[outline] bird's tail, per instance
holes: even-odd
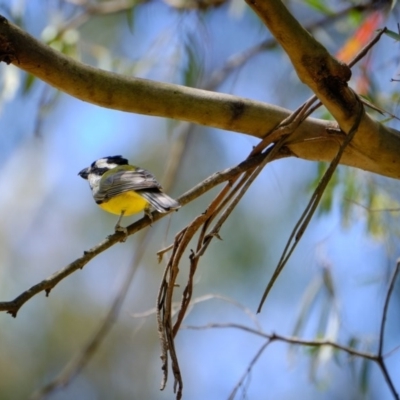
[[[179,209],[181,206],[177,200],[173,199],[158,189],[156,190],[150,190],[146,189],[148,190],[138,191],[138,192],[142,197],[146,199],[155,210],[161,213],[166,213],[170,211]]]

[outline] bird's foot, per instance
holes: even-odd
[[[128,236],[128,231],[126,227],[123,227],[118,224],[115,227],[115,232],[118,233],[123,233],[124,235],[121,239],[120,241],[123,242],[125,242]]]
[[[148,217],[149,218],[151,223],[150,222],[150,226],[152,226],[153,220],[152,212],[148,209],[145,209],[144,211],[144,215]]]

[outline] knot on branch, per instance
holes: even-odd
[[[10,40],[4,35],[0,35],[0,62],[4,62],[8,65],[17,60],[16,54],[12,44]],[[3,22],[0,17],[0,24]]]
[[[319,82],[321,92],[325,93],[326,97],[332,101],[336,102],[340,106],[342,110],[346,110],[348,116],[352,116],[356,114],[358,109],[359,104],[356,100],[356,96],[354,92],[350,90],[346,82],[335,76],[329,76]]]
[[[347,87],[347,83],[350,79],[352,74],[350,67],[346,64],[330,56],[328,52],[326,55],[312,56],[308,54],[304,55],[301,60],[304,68],[307,72],[311,80],[317,84],[322,81],[328,78],[334,78],[343,85]]]
[[[348,65],[333,58],[329,56],[320,55],[316,57],[312,57],[308,55],[302,56],[302,63],[306,74],[298,75],[303,78],[303,82],[309,85],[320,98],[324,98],[330,102],[335,103],[349,117],[353,116],[358,111],[354,108],[359,104],[356,100],[356,96],[353,91],[349,89],[347,82],[350,80],[352,73]]]
[[[3,42],[2,44],[1,39],[0,37],[0,62],[4,62],[8,65],[14,62],[17,58],[15,54],[12,49],[7,49],[7,47],[3,46]]]
[[[8,36],[4,34],[0,34],[0,62],[4,62],[9,65],[10,64],[17,59],[13,46]],[[0,15],[0,28],[2,28],[7,29],[9,22],[4,16]]]

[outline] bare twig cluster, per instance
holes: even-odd
[[[220,238],[219,233],[221,227],[252,183],[268,162],[274,160],[276,155],[286,151],[285,144],[300,125],[321,103],[317,102],[317,97],[313,96],[273,130],[267,133],[264,138],[251,152],[248,159],[258,155],[263,155],[263,160],[255,167],[243,173],[232,177],[210,204],[207,210],[176,235],[173,245],[160,252],[159,257],[167,250],[172,250],[161,284],[157,301],[157,319],[162,351],[161,355],[163,375],[161,389],[165,388],[168,376],[169,358],[171,358],[171,366],[174,376],[174,387],[178,400],[182,395],[183,382],[174,343],[174,339],[188,310],[193,295],[193,281],[200,257],[204,254],[213,238]],[[258,308],[258,313],[277,279],[303,235],[321,199],[324,192],[340,161],[344,151],[351,141],[358,130],[359,125],[364,113],[364,108],[360,99],[356,120],[347,135],[339,129],[337,133],[341,139],[338,143],[338,150],[313,194],[306,208],[292,231],[276,268],[264,292]],[[182,256],[198,231],[196,251],[191,250],[189,258],[190,263],[188,280],[182,294],[180,308],[173,322],[173,300]],[[364,48],[360,52],[351,63],[352,66],[365,55],[368,51],[379,39],[384,31],[382,31]],[[213,226],[210,225],[216,220]]]
[[[183,384],[174,343],[174,339],[186,314],[192,298],[193,290],[193,281],[200,257],[204,254],[213,238],[220,238],[219,231],[235,207],[265,166],[286,151],[285,143],[309,114],[316,99],[312,98],[285,120],[271,132],[267,133],[265,137],[252,151],[245,162],[250,160],[257,156],[262,156],[260,162],[255,166],[244,172],[233,176],[210,204],[205,212],[198,216],[186,227],[176,235],[174,244],[166,249],[172,251],[160,287],[157,303],[157,319],[162,351],[162,369],[164,374],[161,388],[164,389],[167,381],[169,357],[171,359],[172,369],[174,376],[177,399],[181,398]],[[188,280],[182,294],[180,308],[174,321],[172,319],[173,315],[174,293],[177,285],[176,281],[179,273],[179,266],[189,244],[198,232],[196,251],[191,250],[189,258],[190,262]],[[160,257],[167,250],[163,250],[159,253]]]

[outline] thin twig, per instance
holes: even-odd
[[[250,362],[245,372],[236,385],[232,391],[228,398],[228,400],[234,400],[236,394],[249,374],[261,355],[271,342],[269,338],[261,347],[257,352],[256,354]]]
[[[366,210],[367,212],[374,213],[394,212],[400,212],[400,208],[399,207],[391,208],[371,208],[360,203],[354,200],[347,198],[344,199],[344,200]]]
[[[361,49],[353,59],[353,60],[348,63],[348,67],[352,67],[366,55],[371,49],[380,39],[383,34],[388,30],[385,26],[383,29],[379,31],[377,35],[366,45]]]
[[[377,362],[392,393],[395,399],[399,399],[400,398],[388,371],[386,365],[384,361],[383,350],[385,331],[387,315],[388,310],[391,296],[393,292],[397,276],[400,270],[400,260],[396,261],[396,266],[390,279],[388,288],[384,304],[380,329],[379,342],[377,358]]]
[[[213,328],[221,329],[225,329],[229,328],[238,329],[248,332],[272,341],[278,341],[285,342],[290,344],[307,346],[308,347],[315,347],[328,346],[345,352],[353,356],[361,357],[376,362],[377,358],[376,355],[370,353],[359,351],[353,348],[328,340],[306,340],[295,337],[291,337],[273,333],[269,334],[244,325],[233,323],[212,323],[202,326],[190,326],[192,325],[185,326],[182,328],[196,330],[215,329]]]
[[[337,154],[330,164],[323,177],[311,197],[309,202],[290,235],[277,266],[274,271],[272,276],[262,296],[257,312],[261,312],[262,307],[268,295],[274,284],[303,235],[321,199],[327,185],[338,165],[345,149],[353,138],[358,129],[359,124],[364,114],[364,110],[360,101],[360,109],[353,126],[340,146]]]
[[[377,361],[377,362],[381,370],[386,382],[388,385],[389,389],[396,400],[399,400],[400,398],[399,394],[398,394],[396,389],[390,376],[386,366],[382,359],[381,359]]]
[[[397,260],[395,269],[394,270],[389,282],[388,290],[386,294],[383,311],[381,324],[380,329],[379,341],[378,354],[381,358],[383,354],[383,346],[385,331],[386,321],[389,304],[390,300],[394,287],[400,268],[400,260]]]

